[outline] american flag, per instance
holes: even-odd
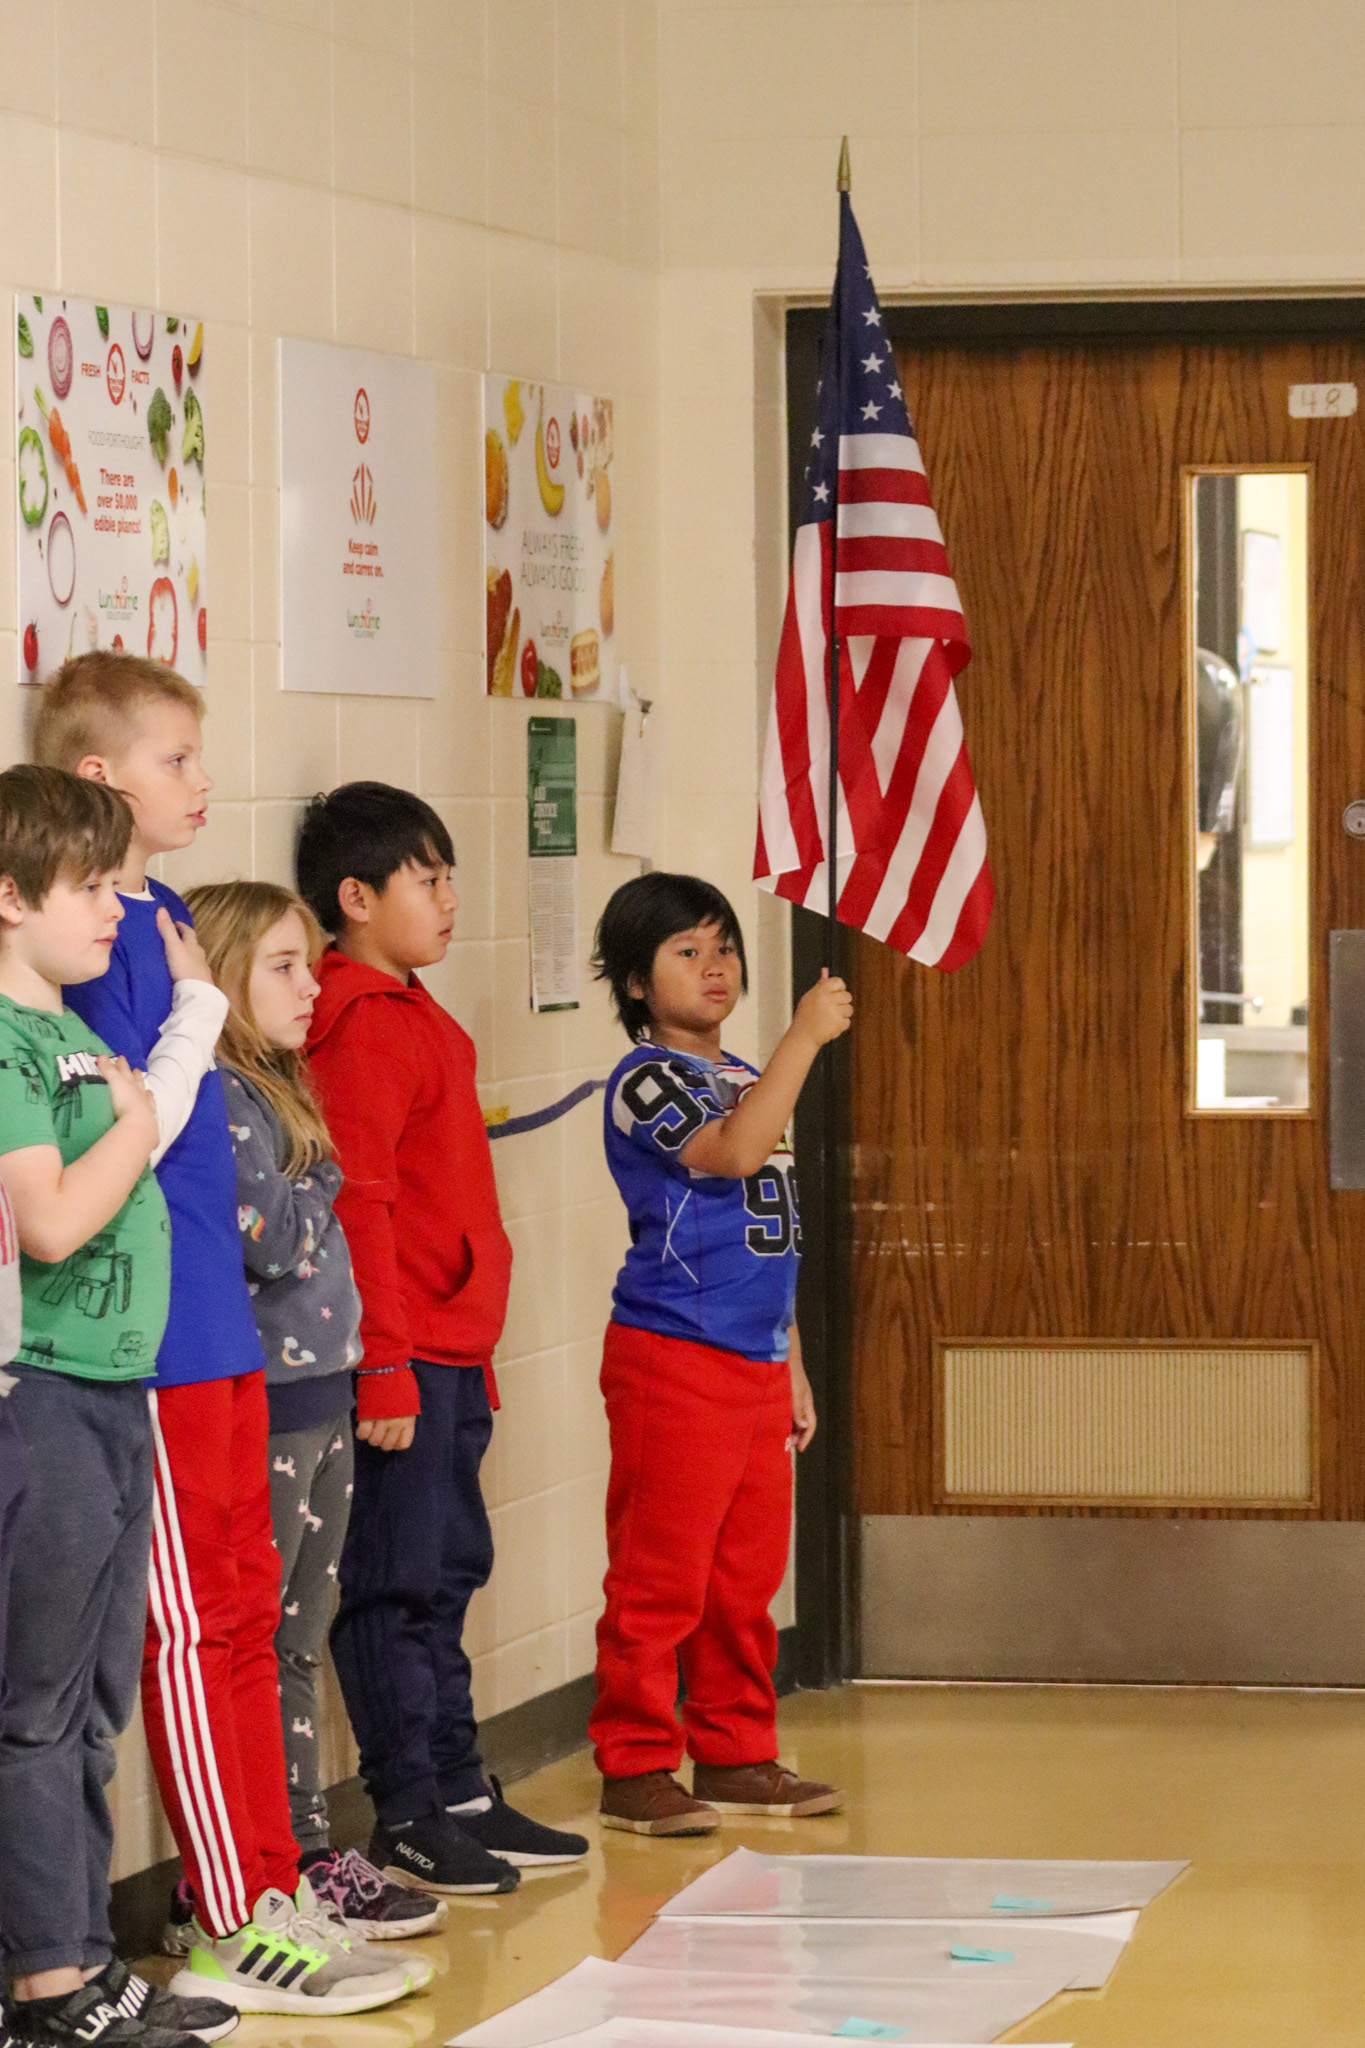
[[[839,646],[837,863],[838,919],[927,964],[953,969],[974,957],[988,926],[994,896],[985,833],[952,681],[971,656],[964,619],[857,225],[846,193],[841,196],[840,254],[822,351],[820,379],[762,772],[755,877],[781,895],[823,913],[828,908],[830,584]]]

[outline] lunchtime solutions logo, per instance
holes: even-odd
[[[126,365],[123,351],[118,343],[114,343],[109,348],[106,365],[106,378],[108,391],[111,402],[116,406],[121,403],[126,387]]]
[[[140,600],[136,591],[130,591],[128,578],[124,576],[118,589],[106,589],[102,586],[97,586],[97,602],[100,612],[115,623],[131,622],[138,612]]]
[[[353,410],[353,419],[357,440],[363,445],[368,439],[370,428],[370,402],[365,387],[361,386],[356,391]]]

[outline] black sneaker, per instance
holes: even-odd
[[[551,1829],[512,1808],[504,1799],[499,1778],[490,1774],[491,1797],[485,1809],[446,1808],[457,1827],[505,1863],[520,1868],[540,1868],[576,1862],[587,1855],[589,1840],[579,1834]]]
[[[131,1978],[129,1989],[119,2000],[110,2000],[98,1978],[65,1996],[6,2003],[0,2037],[15,2044],[15,2048],[201,2048],[200,2037],[181,2028],[153,2024],[145,2014],[147,1984]]]
[[[232,2033],[238,2024],[240,2015],[235,2007],[211,1997],[186,1998],[176,1995],[161,1986],[132,1973],[117,1956],[86,1987],[100,1986],[106,2000],[150,2025],[170,2032],[193,2035],[206,2042],[214,2042]]]
[[[368,1860],[387,1876],[433,1894],[487,1894],[512,1892],[520,1881],[518,1872],[504,1860],[491,1854],[444,1813],[392,1827],[377,1827],[368,1851]]]

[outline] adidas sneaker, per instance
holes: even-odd
[[[303,1879],[304,1907],[273,1887],[258,1900],[251,1921],[231,1935],[213,1938],[196,1922],[192,1922],[192,1948],[184,1966],[171,1982],[171,1992],[184,1997],[213,1996],[246,2013],[341,2015],[374,2009],[406,1995],[411,1987],[408,1969],[390,1966],[388,1959],[353,1945],[312,1911],[311,1889]]]

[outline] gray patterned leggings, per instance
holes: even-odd
[[[350,1416],[302,1431],[270,1435],[268,1442],[273,1536],[281,1558],[281,1620],[275,1637],[292,1828],[302,1858],[329,1846],[327,1807],[319,1781],[317,1677],[336,1598],[336,1573],[349,1517],[352,1490],[353,1448]]]

